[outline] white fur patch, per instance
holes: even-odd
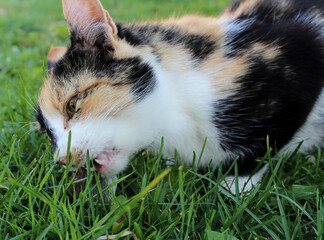
[[[269,166],[267,165],[265,165],[256,173],[252,176],[250,176],[238,177],[238,191],[241,192],[248,191],[252,189],[255,186],[259,184],[265,174],[268,170]],[[225,188],[230,190],[231,193],[236,194],[236,185],[235,176],[227,176],[224,181],[221,185]]]
[[[316,103],[303,126],[298,130],[290,142],[280,150],[279,154],[283,154],[285,152],[293,152],[300,143],[303,142],[299,150],[305,153],[312,150],[314,146],[324,147],[324,134],[323,136],[324,130],[324,88],[322,91]]]

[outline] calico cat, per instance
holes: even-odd
[[[220,166],[225,170],[237,159],[240,190],[247,189],[260,180],[267,169],[266,164],[247,182],[258,163],[257,158],[264,156],[267,149],[266,139],[268,135],[270,147],[277,149],[279,154],[292,151],[303,141],[300,150],[307,153],[314,145],[324,147],[324,94],[323,90],[324,76],[324,2],[320,0],[237,0],[217,18],[193,16],[185,16],[181,18],[131,24],[115,23],[98,0],[63,0],[63,11],[67,22],[71,40],[70,47],[52,48],[48,56],[48,75],[40,94],[36,116],[42,130],[47,132],[55,155],[60,163],[66,165],[68,136],[71,130],[71,153],[73,165],[86,164],[86,154],[89,150],[95,170],[110,178],[121,172],[128,164],[132,155],[141,149],[148,148],[153,151],[159,151],[162,137],[164,137],[163,155],[167,158],[174,158],[174,148],[178,151],[181,160],[192,165],[193,151],[200,154],[206,138],[206,144],[199,167],[204,168],[210,164]],[[230,175],[226,181],[232,181]]]

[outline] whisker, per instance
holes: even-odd
[[[36,112],[36,104],[35,106],[33,102],[30,98],[28,99],[25,97],[23,97],[24,99],[32,109]]]

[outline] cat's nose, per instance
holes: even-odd
[[[66,155],[64,156],[59,157],[58,161],[57,162],[58,164],[63,165],[67,165],[68,160],[67,162],[67,156]],[[72,159],[73,157],[71,152],[69,155],[69,159]]]

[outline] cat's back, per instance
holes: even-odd
[[[262,22],[268,24],[276,24],[280,22],[284,22],[295,21],[300,23],[302,19],[306,22],[311,22],[310,28],[314,25],[320,25],[324,28],[324,0],[241,0],[235,0],[230,6],[225,9],[221,15],[209,16],[210,17],[195,15],[187,15],[180,18],[172,18],[158,21],[146,22],[146,25],[159,25],[168,28],[176,28],[180,31],[201,35],[214,36],[218,37],[225,32],[221,32],[222,26],[226,21],[235,21],[237,22],[249,19],[254,22]]]
[[[236,0],[226,9],[222,15],[222,17],[226,17],[234,19],[252,18],[257,19],[263,21],[269,21],[274,22],[299,17],[302,15],[316,15],[323,19],[324,1],[320,0],[260,0]]]

